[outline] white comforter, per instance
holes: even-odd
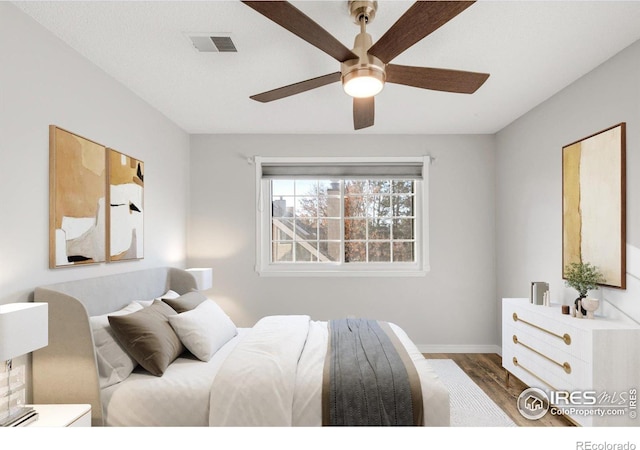
[[[171,363],[161,378],[152,375],[140,368],[136,369],[126,380],[103,389],[101,393],[105,417],[105,426],[150,427],[197,426],[206,427],[209,423],[209,398],[212,381],[225,360],[237,344],[249,333],[250,329],[240,328],[239,334],[221,348],[208,363],[187,354]]]
[[[328,342],[328,330],[326,322],[311,321],[308,316],[271,316],[261,319],[230,353],[217,373],[211,387],[210,396],[209,425],[214,426],[320,426],[322,414],[321,407],[323,369]],[[394,324],[389,324],[406,348],[415,365],[420,377],[423,396],[425,425],[432,426],[449,426],[449,396],[445,387],[405,332]]]
[[[179,358],[168,367],[162,377],[156,377],[138,368],[126,380],[102,390],[106,426],[112,426],[268,426],[321,426],[322,374],[328,341],[327,322],[310,321],[308,316],[272,316],[263,319],[250,329],[239,329],[239,335],[226,344],[206,363],[187,356]],[[404,345],[415,364],[420,377],[424,404],[425,425],[438,426],[449,426],[449,396],[446,389],[413,343],[402,329],[392,324],[392,328]]]

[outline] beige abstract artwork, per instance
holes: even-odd
[[[563,167],[563,268],[574,262],[589,263],[598,267],[602,272],[606,280],[604,285],[621,288],[625,288],[626,274],[626,214],[625,122],[563,147],[562,155]]]
[[[109,197],[108,224],[108,262],[120,261],[142,259],[144,254],[144,163],[134,158],[112,149],[108,149],[108,162],[109,180],[108,193]]]
[[[75,134],[54,126],[50,126],[50,249],[49,266],[53,268],[96,263],[105,261],[105,203],[106,181],[105,147]]]

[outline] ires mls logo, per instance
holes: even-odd
[[[517,402],[517,407],[522,416],[531,420],[536,420],[541,418],[548,412],[550,403],[546,393],[540,389],[536,388],[527,388],[519,396]]]
[[[548,411],[553,415],[588,416],[627,416],[632,419],[637,419],[637,389],[633,388],[627,391],[613,392],[597,392],[593,390],[559,391],[552,391],[546,392],[538,388],[527,388],[518,396],[517,405],[519,411],[523,417],[532,420],[541,419]]]

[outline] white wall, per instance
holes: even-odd
[[[568,304],[577,297],[575,290],[565,287],[562,278],[562,147],[573,142],[621,122],[627,122],[626,166],[627,170],[627,270],[632,274],[627,276],[627,290],[602,289],[593,293],[601,295],[627,314],[640,321],[640,249],[640,89],[640,42],[637,42],[501,131],[496,135],[497,213],[496,219],[497,249],[498,297],[528,297],[530,281],[549,281],[553,301]],[[625,317],[612,306],[605,303],[599,313],[612,317]]]
[[[186,258],[186,226],[188,202],[189,139],[188,135],[116,81],[64,44],[9,2],[0,3],[0,304],[27,300],[34,287],[45,284],[165,265],[183,266]],[[86,266],[52,270],[48,268],[49,242],[48,234],[49,220],[49,153],[48,128],[51,123],[145,161],[145,258],[140,261]]]
[[[498,340],[494,256],[495,249],[494,222],[494,139],[489,136],[254,135],[199,135],[191,138],[191,198],[188,241],[188,265],[214,267],[214,295],[240,326],[250,326],[261,317],[272,314],[308,314],[316,321],[353,315],[390,321],[399,324],[424,351],[484,350],[493,351]],[[437,159],[430,169],[430,256],[431,270],[424,278],[388,278],[260,277],[255,271],[255,167],[247,162],[249,156],[414,156],[431,154]]]

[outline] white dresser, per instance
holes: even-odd
[[[555,391],[576,392],[576,403],[583,403],[581,409],[596,396],[598,405],[589,409],[605,404],[607,411],[626,409],[620,416],[608,411],[602,416],[596,415],[568,414],[577,424],[585,426],[640,426],[640,421],[637,417],[638,408],[634,404],[633,397],[640,387],[640,326],[610,320],[596,316],[594,320],[577,318],[561,314],[560,305],[544,306],[531,304],[528,298],[506,298],[502,304],[502,363],[508,374],[512,374],[530,387],[537,387],[548,393]],[[588,394],[583,398],[583,391],[596,391]],[[557,406],[568,406],[562,400]]]

